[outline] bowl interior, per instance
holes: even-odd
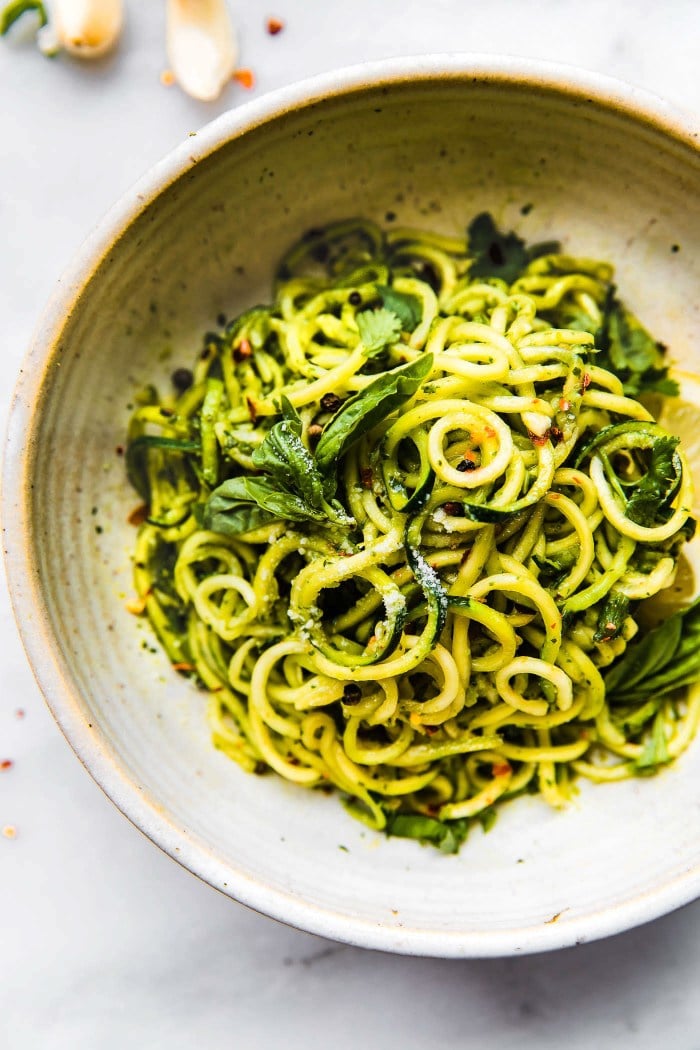
[[[476,830],[457,857],[369,832],[345,814],[337,799],[291,787],[275,777],[249,777],[210,745],[203,695],[171,671],[145,624],[124,609],[132,590],[130,552],[135,534],[126,517],[139,500],[125,482],[122,446],[134,390],[192,362],[205,329],[270,295],[271,276],[279,254],[306,228],[351,215],[456,233],[483,208],[529,240],[560,239],[565,250],[614,262],[623,296],[679,362],[694,368],[700,270],[700,161],[690,144],[634,114],[629,104],[606,103],[583,88],[482,71],[477,77],[452,69],[449,75],[427,74],[353,86],[290,108],[275,102],[241,135],[242,117],[225,117],[149,180],[112,219],[57,297],[32,353],[11,420],[4,500],[13,541],[8,568],[22,630],[39,681],[73,746],[118,805],[157,842],[217,887],[260,909],[317,932],[376,947],[449,955],[491,954],[556,946],[613,931],[664,911],[698,892],[700,837],[690,816],[700,808],[700,745],[657,778],[583,790],[567,813],[554,812],[536,797],[511,803],[488,836]]]

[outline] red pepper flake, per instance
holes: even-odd
[[[141,504],[134,509],[128,516],[127,520],[130,525],[137,526],[143,523],[148,518],[148,508],[146,504]]]
[[[552,500],[557,500],[561,498],[561,494],[554,492],[550,492],[548,497]]]
[[[12,760],[6,759],[1,761],[0,762],[0,771],[7,771],[11,769],[14,764]]]
[[[483,432],[485,437],[490,438],[494,438],[497,436],[495,430],[491,427],[486,425]]]
[[[266,27],[268,34],[273,36],[279,34],[284,28],[284,23],[282,20],[272,17],[267,19]]]
[[[551,432],[549,428],[544,434],[540,435],[528,431],[531,442],[536,446],[540,447],[544,446],[549,441]]]
[[[184,673],[195,671],[195,666],[188,662],[178,662],[172,664],[173,669],[179,672]]]
[[[361,484],[363,488],[368,489],[372,489],[373,483],[373,473],[371,468],[361,468],[360,474],[361,478]]]
[[[565,398],[560,398],[559,403],[559,407],[562,412],[568,412],[571,407],[570,401]]]
[[[24,709],[20,708],[15,711],[15,715],[17,719],[22,719],[24,718],[26,713]]]
[[[509,763],[504,761],[504,762],[495,763],[492,767],[492,775],[495,777],[500,777],[512,774],[512,768]]]
[[[252,355],[252,348],[248,338],[242,338],[238,344],[234,348],[233,352],[234,360],[239,363],[248,358]]]
[[[256,406],[253,400],[248,396],[246,396],[246,401],[250,416],[251,420],[254,424],[257,422],[257,411]]]
[[[589,373],[584,373],[582,379],[582,390],[584,391],[590,386],[591,382],[591,377]]]
[[[252,69],[244,68],[235,70],[232,75],[233,79],[237,81],[241,86],[247,90],[253,89],[255,82],[255,78]]]
[[[2,830],[3,836],[8,839],[15,839],[17,836],[17,830],[15,826],[11,825],[5,825]]]

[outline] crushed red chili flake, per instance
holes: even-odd
[[[367,489],[371,489],[373,484],[373,473],[371,468],[361,468],[360,474],[361,476],[361,484],[363,488]]]
[[[15,711],[15,715],[18,719],[22,719],[24,718],[26,713],[24,709],[20,708]]]
[[[184,673],[192,672],[196,669],[194,665],[188,662],[180,662],[172,664],[173,669],[179,672]]]
[[[590,385],[591,381],[591,377],[589,373],[584,373],[582,379],[582,390],[585,391]]]
[[[528,432],[531,442],[536,446],[540,447],[545,445],[549,441],[550,437],[550,430],[548,429],[544,434],[540,435],[536,434],[532,432]]]
[[[11,769],[14,765],[13,761],[9,759],[4,760],[0,761],[0,771],[7,771]]]
[[[279,34],[284,28],[284,22],[277,18],[271,17],[267,19],[266,28],[268,33],[273,36]]]
[[[148,508],[146,504],[141,504],[134,509],[128,516],[127,520],[130,525],[138,526],[146,520],[148,516]]]
[[[251,420],[254,424],[257,422],[257,413],[256,406],[253,400],[247,395],[246,401],[250,416]]]
[[[512,768],[508,762],[500,762],[492,765],[492,775],[496,777],[508,775],[512,772]]]
[[[565,398],[560,398],[559,403],[560,410],[563,412],[568,412],[571,407],[570,401]]]
[[[232,75],[233,79],[237,81],[242,87],[248,90],[253,88],[255,83],[255,78],[251,69],[245,68],[235,70]]]
[[[233,352],[234,360],[239,363],[248,358],[252,355],[252,348],[248,338],[242,338],[238,344],[234,347]]]

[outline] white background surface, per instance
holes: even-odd
[[[503,960],[450,962],[392,957],[337,945],[281,926],[218,895],[161,854],[112,807],[76,760],[45,708],[22,653],[4,587],[0,588],[0,759],[13,759],[13,768],[0,774],[0,825],[16,825],[17,839],[0,838],[0,1048],[10,1050],[221,1047],[423,1048],[487,1047],[491,1050],[605,1047],[700,1049],[700,903],[617,938],[548,955]],[[268,0],[236,0],[234,8],[241,41],[241,65],[254,69],[257,85],[251,93],[234,84],[217,104],[199,105],[158,80],[164,61],[164,0],[131,0],[127,30],[118,54],[97,66],[43,58],[21,31],[0,46],[0,427],[4,433],[11,391],[35,322],[58,276],[92,226],[121,193],[168,150],[225,108],[309,74],[374,57],[446,50],[497,52],[568,62],[620,77],[700,114],[700,6],[695,2],[634,0],[473,0]],[[285,20],[284,32],[271,38],[264,29],[268,14]]]

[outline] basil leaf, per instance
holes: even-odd
[[[449,854],[455,854],[468,835],[469,827],[469,820],[458,820],[446,823],[427,816],[407,814],[397,814],[388,820],[386,833],[390,836],[416,839],[425,844],[431,844],[436,846],[443,852]]]
[[[397,291],[394,287],[383,285],[377,285],[376,289],[385,308],[394,313],[400,322],[402,331],[412,332],[422,319],[422,305],[418,297]]]
[[[398,316],[391,310],[382,307],[378,309],[361,311],[355,317],[361,341],[370,356],[379,353],[384,349],[397,341],[402,331],[402,324]]]
[[[238,477],[222,483],[210,496],[205,506],[204,521],[207,528],[226,534],[234,534],[264,525],[274,520],[285,519],[293,521],[326,520],[326,513],[308,506],[298,495],[280,490],[273,482],[263,477]]]
[[[324,429],[316,448],[315,457],[317,465],[324,475],[332,474],[339,460],[351,445],[396,410],[413,396],[430,373],[433,365],[433,354],[424,354],[414,361],[381,375],[361,391],[346,401]]]
[[[630,703],[665,695],[700,679],[700,597],[690,606],[673,614],[664,622],[627,648],[619,661],[615,662],[605,676],[606,693],[609,701],[616,703]]]
[[[287,399],[283,397],[282,404],[284,418],[273,426],[259,447],[253,452],[252,461],[257,468],[266,472],[277,484],[278,494],[294,498],[287,500],[287,507],[294,509],[297,516],[292,520],[310,519],[322,521],[327,519],[335,524],[346,525],[353,524],[353,520],[336,500],[325,498],[334,494],[335,484],[329,492],[328,479],[323,477],[314,458],[301,441],[302,423],[296,411]],[[270,498],[266,490],[267,509],[269,510]],[[302,515],[300,509],[303,505],[307,512]],[[282,516],[291,517],[290,513]]]
[[[469,225],[467,233],[468,251],[473,257],[469,272],[470,277],[497,277],[511,285],[527,266],[530,256],[523,240],[514,233],[503,234],[499,232],[491,215],[486,211],[476,216]]]
[[[662,714],[660,713],[655,717],[651,733],[645,739],[642,753],[635,764],[637,772],[647,775],[656,771],[658,766],[669,762],[671,758],[669,753]]]

